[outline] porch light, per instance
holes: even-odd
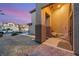
[[[57,5],[58,8],[62,7],[60,6],[62,5]]]

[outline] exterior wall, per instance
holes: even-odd
[[[69,19],[69,6],[70,6],[70,4],[65,4],[61,8],[57,9],[57,8],[55,8],[55,11],[52,11],[51,27],[54,32],[66,34],[65,33],[68,33],[68,28],[70,28],[68,27],[69,26],[69,21],[70,19]],[[60,4],[61,5],[61,4]],[[57,6],[56,7],[57,7]],[[53,10],[53,9],[52,10]]]
[[[74,22],[73,26],[74,32],[73,30],[74,38],[73,36],[74,40],[73,42],[74,46],[73,48],[75,53],[75,54],[79,55],[79,3],[74,3],[74,21],[72,22]]]
[[[41,20],[42,22],[41,13],[41,7],[45,6],[47,4],[42,3],[44,4],[40,3],[38,4],[36,4],[36,18],[35,31],[36,31],[35,34],[36,38],[35,36],[35,41],[39,42],[39,43],[43,42],[41,40],[43,39],[42,36],[42,29],[41,31],[42,27],[42,23]],[[44,39],[44,40],[45,40],[46,39]]]
[[[35,34],[35,25],[36,21],[35,23],[36,19],[36,12],[33,12],[31,17],[32,21],[32,25],[30,29],[31,34]]]
[[[41,30],[42,34],[42,42],[46,40],[47,39],[46,36],[51,34],[47,34],[50,33],[50,31],[46,31],[46,28],[48,28],[48,26],[46,26],[46,14],[48,14],[50,18],[49,20],[48,18],[49,23],[50,23],[51,17],[51,12],[50,7],[46,7],[42,9],[41,12],[42,25],[42,32]],[[49,28],[51,25],[51,24],[49,24]],[[47,33],[47,32],[48,32],[49,33]]]
[[[72,25],[70,24],[70,20],[73,20],[69,18],[71,17],[70,13],[72,12],[70,10],[71,7],[70,7],[70,4],[68,3],[67,4],[63,4],[63,5],[62,4],[59,4],[61,6],[61,8],[57,8],[57,6],[56,5],[54,5],[56,8],[54,8],[55,10],[53,10],[53,8],[51,10],[52,11],[51,28],[53,32],[57,33],[60,36],[63,35],[63,37],[65,40],[70,41],[70,35],[69,36],[70,26]],[[61,5],[62,5],[62,6]]]

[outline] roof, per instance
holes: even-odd
[[[54,3],[50,3],[46,5],[41,8],[42,9]],[[29,12],[32,13],[36,11],[36,8],[34,8],[34,9]]]
[[[36,8],[32,10],[29,12],[32,13],[36,11]]]
[[[30,26],[33,24],[31,23],[26,24]]]

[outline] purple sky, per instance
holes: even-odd
[[[21,24],[28,23],[32,22],[31,21],[31,14],[29,12],[33,9],[35,8],[35,4],[31,3],[0,3],[0,10],[2,10],[1,14],[2,13],[5,13],[5,15],[0,15],[0,22],[13,22]]]

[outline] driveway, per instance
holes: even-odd
[[[32,41],[32,37],[22,35],[18,35],[16,36],[8,36],[0,38],[0,55],[5,56],[11,56],[9,55],[13,56],[17,56],[15,55],[19,56],[17,55],[23,56],[21,55],[25,56],[29,54],[31,51],[32,53],[32,49],[33,50],[38,46],[40,45],[33,40]]]

